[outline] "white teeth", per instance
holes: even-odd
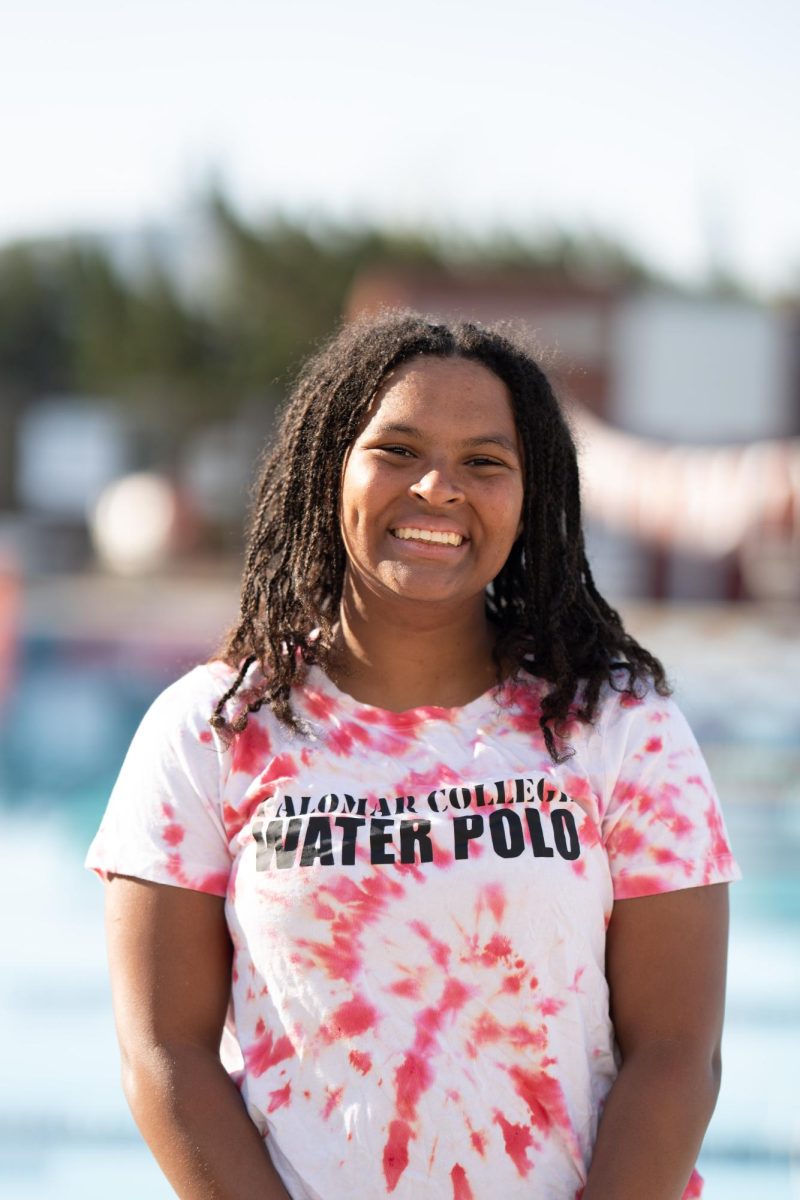
[[[404,527],[393,530],[394,535],[403,540],[414,540],[459,546],[463,540],[462,536],[455,533],[434,531],[409,527]]]

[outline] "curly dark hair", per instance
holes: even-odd
[[[568,720],[593,721],[602,684],[607,681],[615,690],[638,694],[650,681],[662,696],[670,693],[662,664],[626,632],[619,615],[598,592],[587,560],[582,526],[577,452],[566,419],[545,375],[530,354],[504,332],[473,323],[433,321],[413,312],[386,310],[344,326],[303,368],[291,392],[275,443],[263,459],[250,524],[243,577],[240,615],[214,656],[237,670],[236,678],[216,707],[210,723],[220,730],[241,731],[249,714],[267,703],[280,721],[294,729],[301,728],[291,704],[291,689],[313,662],[325,669],[332,661],[334,632],[342,595],[346,557],[338,522],[343,462],[387,373],[417,356],[460,357],[483,364],[507,385],[520,440],[526,483],[523,505],[524,527],[501,571],[486,590],[486,613],[496,629],[495,660],[499,673],[525,669],[551,685],[542,698],[540,725],[551,758],[558,763],[568,756]],[[244,689],[245,710],[229,725],[223,711],[257,661],[264,684]]]

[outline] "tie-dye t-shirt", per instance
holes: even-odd
[[[607,689],[594,725],[572,725],[573,757],[556,766],[547,754],[537,723],[541,684],[526,675],[458,709],[430,707],[395,713],[364,705],[336,689],[318,668],[311,668],[293,703],[307,730],[293,735],[264,706],[230,744],[218,740],[207,719],[233,675],[228,667],[216,663],[195,668],[158,697],[135,736],[86,864],[101,874],[119,873],[223,896],[234,950],[232,1001],[223,1048],[246,1105],[293,1200],[376,1200],[380,1197],[476,1200],[488,1196],[576,1200],[585,1182],[602,1105],[618,1070],[604,967],[605,931],[614,901],[738,878],[714,788],[694,738],[674,702],[651,693],[642,700]],[[702,1184],[695,1172],[685,1197],[700,1196]],[[241,694],[229,703],[231,715],[244,707]]]

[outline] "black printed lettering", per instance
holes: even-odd
[[[335,794],[326,794],[319,799],[316,805],[316,812],[321,814],[330,813],[337,811],[339,804],[339,797]]]
[[[541,815],[538,809],[528,807],[525,812],[534,857],[553,857],[554,853],[553,848],[546,844],[543,831]]]
[[[312,866],[317,859],[321,865],[334,865],[334,859],[331,840],[331,830],[329,817],[324,816],[313,816],[309,819],[299,863],[301,867]]]
[[[415,843],[419,850],[419,862],[431,862],[433,858],[433,848],[430,836],[431,822],[425,819],[417,820],[403,820],[399,823],[400,839],[400,861],[404,864],[412,864],[416,861],[415,854]]]
[[[516,803],[526,803],[535,799],[535,788],[532,779],[519,779],[515,779]]]
[[[536,792],[540,800],[544,803],[548,803],[557,799],[559,795],[559,789],[545,779],[540,779],[536,787]]]
[[[300,818],[292,818],[288,822],[282,819],[269,820],[265,830],[254,825],[252,834],[258,843],[256,857],[256,870],[270,870],[273,853],[280,869],[290,868],[294,865],[302,824]]]
[[[486,800],[484,795],[485,789],[484,784],[476,784],[474,790],[476,806],[493,805],[495,801],[492,799]]]
[[[448,795],[449,804],[452,808],[461,809],[470,807],[472,798],[471,790],[465,787],[459,788],[454,787],[449,790]]]
[[[574,860],[580,856],[580,843],[574,817],[570,811],[563,809],[558,809],[552,815],[552,824],[556,846],[560,855],[565,859]]]
[[[358,816],[363,817],[366,815],[367,797],[361,797],[355,798],[351,795],[345,794],[343,798],[343,807],[346,812],[350,813],[357,812]]]
[[[437,791],[433,791],[428,795],[427,802],[429,808],[433,811],[439,813],[445,811],[445,808],[439,808],[436,797],[440,796],[444,802],[446,795],[445,791],[442,789]]]
[[[484,818],[478,815],[456,817],[453,821],[454,839],[454,859],[465,859],[469,858],[469,841],[482,835],[484,827]]]
[[[346,866],[353,866],[355,862],[356,843],[359,829],[366,825],[366,819],[361,817],[337,817],[334,824],[342,830],[341,865]]]
[[[355,867],[359,837],[369,839],[370,860],[374,865],[429,863],[434,860],[433,823],[417,813],[417,804],[435,813],[452,813],[454,859],[469,860],[471,841],[485,836],[487,814],[480,815],[475,809],[489,808],[488,823],[492,849],[501,858],[517,858],[529,843],[534,858],[575,860],[581,856],[580,839],[570,797],[546,778],[513,778],[493,782],[448,784],[423,796],[357,796],[347,793],[325,793],[319,796],[267,795],[253,818],[257,870],[326,866],[340,862],[343,867]],[[341,842],[334,843],[333,830],[341,830]]]
[[[497,795],[496,804],[510,804],[514,802],[512,797],[507,790],[506,781],[496,781],[495,786]]]
[[[489,827],[493,846],[496,852],[500,857],[507,858],[518,857],[524,849],[524,838],[521,821],[517,813],[512,811],[502,810],[491,814],[489,818]]]
[[[301,796],[300,801],[299,808],[292,796],[284,795],[282,802],[278,806],[275,813],[275,817],[279,817],[283,816],[289,818],[307,814],[310,810],[311,800],[311,796]]]
[[[387,865],[395,862],[395,857],[393,851],[388,851],[387,846],[392,846],[392,831],[394,824],[394,819],[388,819],[376,818],[371,821],[370,832],[370,851],[372,864]]]
[[[412,813],[416,815],[415,800],[415,796],[398,796],[395,801],[395,815],[400,815],[406,812]]]

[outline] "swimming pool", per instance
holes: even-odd
[[[83,856],[137,719],[152,696],[194,661],[191,649],[174,650],[76,638],[38,637],[27,642],[0,738],[0,795],[3,813],[0,880],[2,981],[0,988],[2,1082],[0,1086],[0,1195],[10,1200],[105,1199],[112,1184],[116,1200],[147,1194],[157,1200],[173,1196],[142,1144],[122,1100],[103,949],[102,888],[80,868]],[[679,684],[678,698],[695,728],[711,764],[745,880],[731,889],[733,915],[723,1088],[701,1158],[708,1200],[791,1200],[800,1197],[800,1104],[800,854],[800,707],[794,699],[800,668],[800,644],[743,624],[735,633],[707,614],[708,626],[675,613],[640,636],[670,663]]]

